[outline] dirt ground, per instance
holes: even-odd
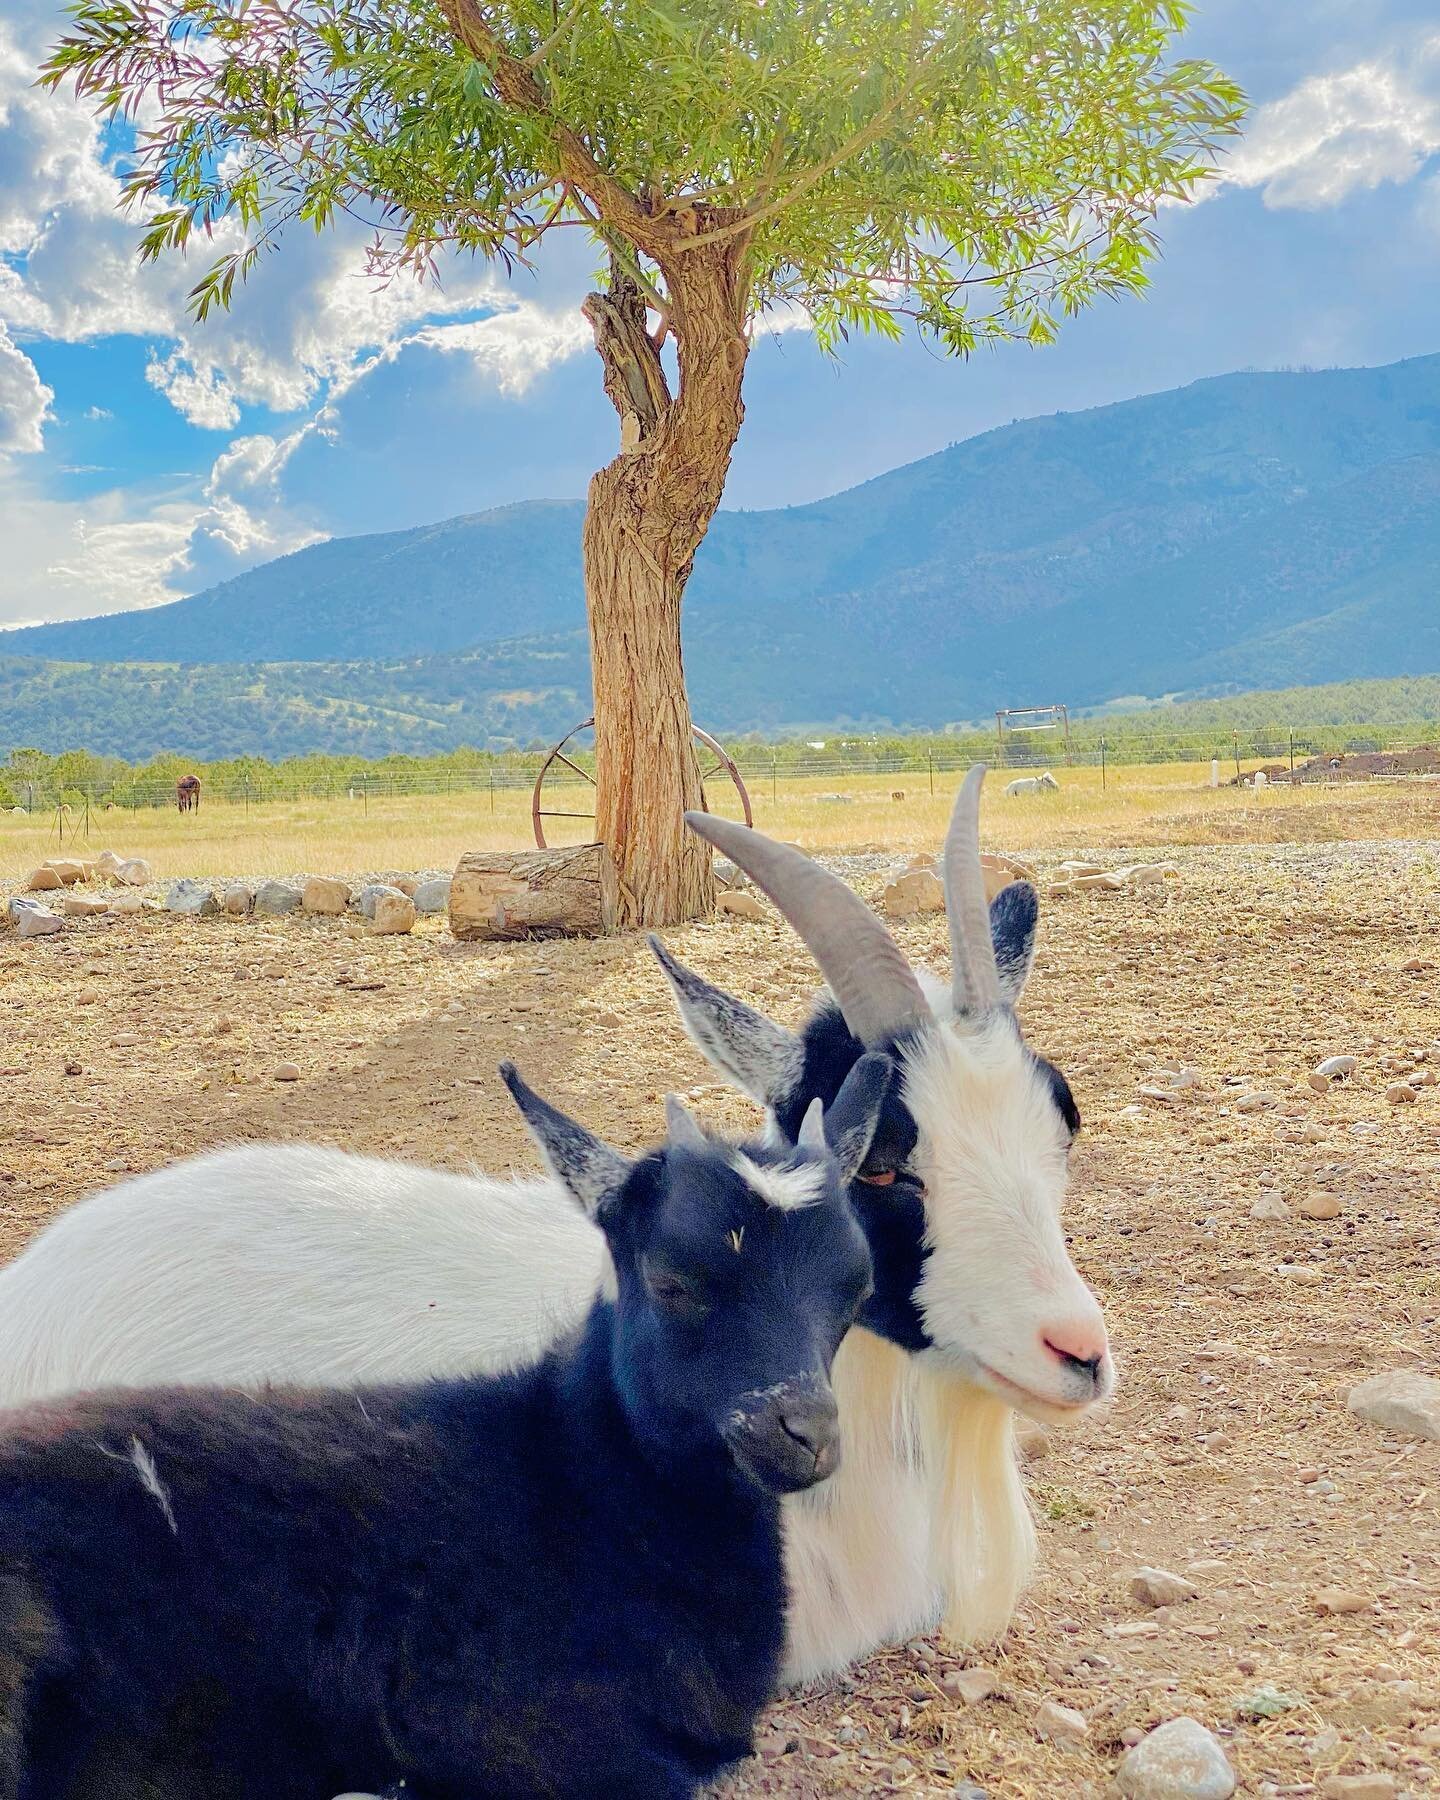
[[[1162,888],[1080,893],[1047,901],[1041,958],[1023,1009],[1030,1039],[1068,1072],[1085,1117],[1068,1218],[1076,1259],[1105,1301],[1122,1372],[1110,1415],[1050,1444],[1028,1468],[1044,1540],[1045,1570],[1003,1646],[967,1656],[937,1639],[883,1653],[821,1692],[784,1698],[729,1792],[794,1796],[942,1795],[969,1781],[996,1797],[1105,1795],[1126,1734],[1188,1712],[1221,1734],[1246,1794],[1321,1795],[1332,1774],[1390,1773],[1396,1795],[1440,1793],[1440,1446],[1389,1436],[1347,1414],[1347,1390],[1372,1372],[1440,1362],[1440,1088],[1421,1087],[1413,1104],[1386,1104],[1385,1088],[1406,1072],[1440,1067],[1440,870],[1428,842],[1160,847],[1181,873]],[[0,1255],[9,1255],[62,1207],[105,1182],[226,1141],[296,1137],[448,1164],[531,1165],[529,1146],[494,1074],[503,1055],[617,1142],[637,1145],[659,1131],[663,1091],[676,1086],[718,1123],[753,1118],[687,1046],[642,941],[458,947],[439,920],[424,920],[413,939],[373,937],[361,925],[322,919],[192,920],[158,916],[77,923],[59,937],[23,942],[0,932]],[[682,957],[785,1020],[799,1018],[815,980],[808,958],[786,927],[726,920],[668,934]],[[1130,1598],[1128,1576],[1142,1563],[1191,1574],[1199,1597],[1152,1613]],[[1086,1746],[1064,1752],[1036,1739],[1035,1710],[1047,1698],[1081,1710],[1090,1723]],[[1002,1692],[969,1709],[943,1696],[943,1674],[969,1660],[997,1668]],[[945,922],[933,914],[896,928],[911,956],[945,966]],[[1318,1096],[1304,1079],[1319,1057],[1348,1051],[1360,1058],[1354,1080]],[[1142,1094],[1166,1063],[1195,1067],[1202,1080],[1171,1102]],[[1294,1202],[1333,1194],[1339,1216],[1309,1221]],[[1362,1610],[1327,1615],[1318,1596],[1342,1588]],[[1266,1194],[1291,1206],[1287,1219],[1251,1217]],[[1260,1089],[1276,1103],[1250,1112],[1236,1102]],[[272,1078],[283,1062],[299,1065],[298,1082]]]

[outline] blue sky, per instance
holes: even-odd
[[[196,271],[178,261],[141,271],[134,261],[134,226],[116,217],[113,158],[75,102],[32,90],[34,64],[62,16],[52,0],[10,0],[0,25],[0,535],[0,626],[162,603],[320,537],[400,527],[529,497],[576,495],[617,442],[579,306],[591,253],[568,250],[509,286],[483,267],[452,270],[442,291],[402,283],[376,291],[353,238],[297,236],[260,270],[230,315],[191,325],[182,302]],[[1214,0],[1199,7],[1185,48],[1218,61],[1248,89],[1257,110],[1221,181],[1202,203],[1163,215],[1166,250],[1147,299],[1103,306],[1068,327],[1054,348],[987,352],[966,364],[945,362],[920,343],[858,345],[830,363],[800,329],[758,342],[747,379],[747,419],[726,496],[729,506],[777,506],[825,494],[1015,417],[1097,405],[1243,367],[1378,363],[1440,350],[1440,27],[1432,0]]]

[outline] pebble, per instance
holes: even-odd
[[[347,883],[339,879],[315,876],[306,880],[301,893],[301,904],[304,911],[309,914],[325,916],[341,916],[348,910],[351,902],[351,890]]]
[[[225,889],[222,900],[223,911],[229,916],[240,917],[248,916],[252,910],[254,899],[254,891],[248,883],[232,882]]]
[[[942,1692],[966,1705],[978,1704],[998,1693],[1003,1685],[998,1671],[984,1665],[961,1670],[946,1672],[941,1681]]]
[[[448,910],[451,884],[449,876],[427,880],[417,885],[412,896],[418,914],[427,915],[443,913]]]
[[[273,1078],[280,1082],[297,1082],[300,1078],[301,1072],[298,1066],[292,1062],[286,1062],[277,1066],[273,1072]]]
[[[989,1790],[970,1782],[962,1782],[949,1789],[950,1800],[990,1800]]]
[[[140,1035],[132,1031],[124,1031],[114,1035],[109,1041],[112,1048],[127,1048],[139,1045],[141,1041]]]
[[[1378,1772],[1350,1775],[1333,1775],[1326,1778],[1319,1789],[1323,1800],[1394,1800],[1398,1790],[1395,1779],[1390,1775]]]
[[[16,896],[9,901],[9,915],[20,938],[26,939],[58,933],[64,929],[64,921],[41,902]]]
[[[1278,1105],[1277,1097],[1271,1092],[1264,1090],[1255,1090],[1242,1095],[1236,1103],[1236,1111],[1251,1115]]]
[[[1340,1216],[1342,1209],[1340,1201],[1333,1195],[1317,1191],[1300,1198],[1297,1208],[1301,1215],[1312,1220],[1331,1220]]]
[[[218,911],[218,904],[210,886],[200,881],[186,878],[177,881],[171,885],[166,898],[166,910],[175,914],[198,917],[213,914]]]
[[[1417,1099],[1416,1090],[1407,1084],[1401,1083],[1387,1087],[1385,1094],[1386,1102],[1393,1105],[1412,1103]]]
[[[381,896],[377,901],[373,916],[373,929],[378,934],[405,934],[412,930],[416,921],[416,910],[414,902],[406,895],[397,892]]]
[[[1324,1059],[1315,1067],[1314,1074],[1328,1078],[1343,1079],[1352,1074],[1358,1066],[1358,1059],[1354,1055],[1345,1054],[1331,1056]]]
[[[109,904],[106,900],[97,896],[89,896],[74,894],[65,894],[62,903],[63,912],[68,917],[88,917],[99,916],[108,910]]]
[[[1312,1071],[1306,1078],[1308,1085],[1316,1092],[1322,1094],[1327,1093],[1332,1085],[1331,1078],[1317,1071]]]
[[[718,910],[731,916],[755,922],[764,922],[770,919],[771,915],[765,906],[752,894],[738,891],[727,891],[720,894],[718,901]]]
[[[1326,1586],[1316,1592],[1313,1602],[1316,1611],[1323,1616],[1334,1616],[1356,1614],[1372,1610],[1372,1601],[1366,1596],[1335,1586]]]
[[[253,910],[258,913],[274,916],[289,914],[299,909],[302,903],[302,891],[293,885],[274,880],[267,880],[258,887],[253,896]]]
[[[1038,1707],[1035,1719],[1036,1734],[1043,1740],[1052,1742],[1059,1748],[1069,1749],[1081,1747],[1088,1738],[1090,1724],[1083,1713],[1052,1700],[1046,1700]]]
[[[372,883],[363,887],[354,903],[362,916],[369,920],[373,921],[378,903],[384,897],[400,895],[400,890],[392,885],[380,883]]]
[[[1375,1375],[1351,1390],[1347,1400],[1348,1409],[1356,1417],[1374,1425],[1431,1441],[1440,1442],[1440,1380],[1413,1370],[1396,1370]]]
[[[1156,1608],[1188,1601],[1197,1597],[1198,1590],[1194,1583],[1175,1573],[1153,1566],[1141,1566],[1130,1579],[1129,1588],[1133,1597],[1147,1607]]]
[[[1220,1743],[1199,1721],[1183,1715],[1155,1728],[1122,1758],[1115,1772],[1116,1785],[1126,1800],[1227,1800],[1236,1790],[1236,1777]]]
[[[1253,1219],[1282,1221],[1290,1218],[1289,1208],[1281,1197],[1273,1191],[1266,1191],[1256,1200],[1250,1210],[1250,1215]]]

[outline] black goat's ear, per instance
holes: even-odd
[[[763,1106],[774,1107],[784,1103],[793,1095],[804,1057],[799,1037],[705,980],[676,959],[658,936],[651,934],[647,941],[669,982],[688,1037],[706,1059],[742,1091]]]
[[[537,1095],[522,1079],[512,1062],[501,1063],[499,1072],[516,1103],[550,1170],[593,1219],[603,1201],[624,1186],[633,1165],[629,1160]]]
[[[834,1101],[826,1111],[824,1121],[826,1141],[846,1183],[853,1180],[869,1153],[882,1111],[898,1072],[898,1064],[884,1052],[871,1052],[861,1057],[851,1069]]]
[[[1018,881],[1004,887],[989,905],[989,920],[1002,998],[1012,1008],[1018,1001],[1032,970],[1036,949],[1040,900],[1035,887],[1027,881]]]

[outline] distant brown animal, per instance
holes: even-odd
[[[178,810],[182,813],[199,810],[201,795],[201,782],[197,776],[190,774],[178,779],[176,791]]]

